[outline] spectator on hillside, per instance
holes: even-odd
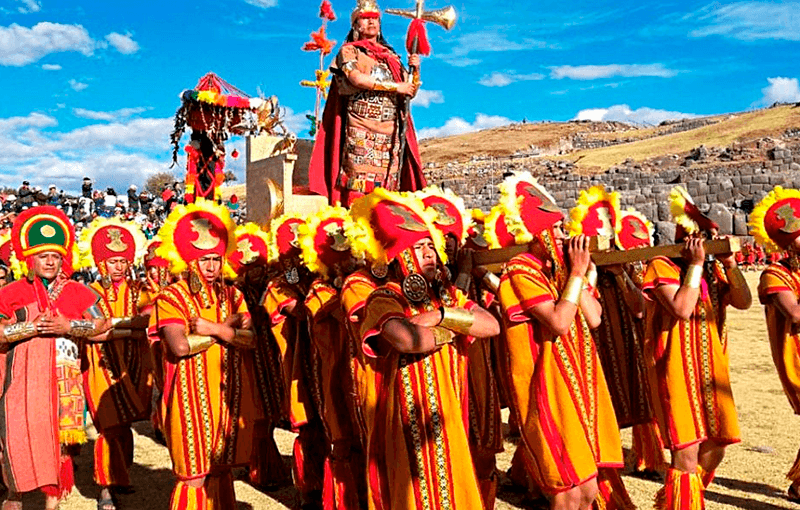
[[[28,180],[23,181],[22,185],[19,189],[17,195],[17,211],[21,210],[24,207],[29,207],[33,204],[34,200],[33,190],[30,188],[30,184]]]
[[[143,214],[147,215],[149,211],[154,198],[146,190],[142,190],[138,197],[138,199],[140,206],[140,210]]]
[[[51,184],[48,191],[47,198],[47,204],[54,206],[59,206],[61,202],[61,198],[55,185]]]

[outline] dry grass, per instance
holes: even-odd
[[[579,168],[590,169],[605,169],[622,162],[628,158],[638,161],[660,156],[686,152],[700,145],[725,147],[735,142],[741,142],[769,136],[781,135],[787,128],[800,126],[800,108],[789,106],[780,107],[733,115],[718,123],[687,131],[604,148],[575,152],[568,158],[574,161]]]
[[[733,387],[742,428],[742,444],[731,446],[714,482],[706,494],[708,510],[738,509],[755,510],[772,510],[798,508],[783,497],[787,483],[784,478],[795,457],[800,441],[798,418],[794,416],[783,393],[772,363],[762,307],[756,301],[749,311],[729,311],[730,350]],[[149,425],[141,424],[136,427],[135,464],[130,475],[137,491],[120,499],[122,510],[166,508],[173,482],[167,450],[153,441]],[[236,481],[236,490],[240,509],[269,509],[296,508],[297,492],[292,488],[267,494],[257,491],[241,481]],[[61,506],[62,510],[91,510],[95,508],[96,489],[91,480],[91,448],[88,444],[78,459],[77,489]],[[626,476],[624,480],[633,499],[639,508],[649,509],[659,484]],[[522,508],[518,494],[499,492],[496,509]],[[293,434],[278,430],[277,440],[286,460],[290,454]],[[498,468],[508,469],[515,446],[506,442],[506,451],[498,457]],[[26,506],[41,508],[41,496],[32,496],[26,500]],[[753,272],[745,274],[754,292],[759,274]],[[623,431],[623,444],[627,449],[630,445],[630,431]]]

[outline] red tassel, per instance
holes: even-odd
[[[406,48],[409,53],[415,53],[427,56],[431,54],[431,48],[427,36],[425,25],[425,21],[421,19],[413,19],[410,25],[407,34]],[[415,52],[414,50],[414,42],[416,39],[417,47]]]
[[[70,494],[75,486],[74,475],[74,469],[72,459],[69,455],[62,455],[61,460],[61,464],[58,482],[58,498],[60,499]]]

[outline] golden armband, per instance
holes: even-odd
[[[695,265],[693,264],[688,267],[686,274],[683,281],[683,285],[689,288],[696,289],[700,288],[703,275],[703,267],[700,265]]]
[[[576,276],[571,276],[568,280],[562,293],[560,299],[571,303],[575,305],[579,305],[581,293],[583,289],[583,278]]]
[[[435,344],[438,347],[442,346],[449,343],[453,342],[454,338],[450,331],[450,330],[438,326],[436,327],[432,327],[431,331],[433,335]]]
[[[216,341],[213,337],[209,336],[191,334],[186,337],[189,348],[189,355],[194,355],[204,351],[214,345]]]
[[[442,318],[438,325],[440,327],[445,328],[458,334],[468,335],[471,328],[474,323],[475,317],[473,313],[463,308],[449,307],[443,307]]]
[[[747,288],[747,283],[745,278],[740,269],[738,265],[725,269],[731,287],[736,288]]]
[[[37,335],[37,328],[32,322],[20,322],[14,324],[3,326],[3,336],[5,343],[13,343],[30,338]]]
[[[372,89],[376,91],[380,91],[397,92],[398,88],[398,84],[394,81],[390,81],[380,80],[376,79],[373,85]]]
[[[70,330],[68,331],[68,335],[74,338],[87,338],[97,335],[96,331],[94,321],[90,319],[83,319],[79,320],[70,320]]]
[[[341,69],[344,74],[349,77],[350,74],[355,70],[357,70],[357,62],[354,60],[350,60],[341,65]]]
[[[592,288],[596,288],[598,278],[598,274],[597,269],[593,267],[589,269],[585,276],[585,281],[588,287]]]

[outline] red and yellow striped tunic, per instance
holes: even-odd
[[[363,403],[367,435],[367,461],[370,508],[382,510],[401,508],[433,510],[442,508],[469,509],[483,508],[473,467],[468,441],[467,406],[467,365],[466,350],[472,338],[463,336],[435,351],[424,354],[403,354],[382,344],[378,338],[386,321],[408,317],[443,306],[456,306],[470,309],[476,305],[454,288],[447,289],[444,300],[432,296],[424,303],[414,304],[407,302],[398,283],[390,283],[372,293],[367,300],[361,338],[373,386],[367,390],[368,397]]]
[[[773,359],[785,393],[795,414],[800,414],[800,328],[784,315],[773,302],[773,296],[779,292],[791,292],[796,301],[800,296],[800,272],[796,270],[791,270],[786,262],[778,262],[770,265],[762,273],[758,290],[761,303],[765,305],[766,319]]]
[[[86,399],[95,425],[100,432],[111,427],[130,424],[136,421],[149,419],[150,415],[153,378],[153,369],[149,343],[147,339],[124,338],[101,343],[85,342],[83,348],[83,380]],[[89,285],[100,297],[97,305],[106,318],[127,318],[139,315],[140,295],[137,289],[133,288],[127,280],[123,280],[118,287],[104,288],[98,281]]]
[[[218,342],[203,352],[178,359],[164,346],[164,389],[161,404],[167,442],[175,474],[182,480],[206,476],[214,466],[248,465],[253,445],[253,424],[261,415],[254,390],[251,355],[243,350]],[[162,289],[151,321],[159,330],[168,325],[180,325],[185,327],[188,335],[188,320],[197,316],[220,324],[232,314],[249,314],[241,292],[232,287],[225,285],[218,296],[210,292],[210,307],[204,308],[199,297],[191,292],[185,280]]]
[[[621,468],[623,464],[622,449],[618,427],[606,382],[588,325],[579,309],[567,335],[558,336],[534,318],[530,310],[538,304],[559,299],[559,290],[540,261],[530,253],[515,256],[506,266],[499,289],[499,298],[503,308],[506,331],[507,368],[511,382],[511,408],[518,420],[522,441],[519,446],[527,449],[528,468],[533,479],[545,492],[553,494],[570,489],[597,476],[598,467]]]
[[[680,320],[674,317],[662,306],[653,293],[660,285],[680,285],[686,270],[668,258],[656,256],[647,266],[642,287],[646,300],[644,354],[652,396],[651,400],[665,444],[669,449],[680,449],[710,438],[723,445],[740,441],[739,423],[731,391],[725,322],[725,308],[729,302],[728,285],[724,272],[715,264],[710,268],[714,275],[709,277],[709,268],[705,270],[701,286],[701,294],[690,320]]]

